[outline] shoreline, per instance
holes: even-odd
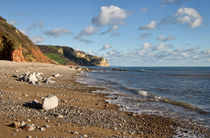
[[[21,63],[5,61],[0,61],[0,91],[1,95],[0,104],[0,137],[25,137],[29,136],[36,137],[77,137],[81,136],[86,137],[124,137],[122,136],[131,137],[170,137],[175,135],[177,128],[183,128],[179,131],[189,131],[183,129],[186,128],[193,131],[190,133],[196,133],[201,136],[206,133],[209,137],[209,132],[203,128],[189,122],[186,122],[172,118],[167,118],[160,116],[143,114],[139,115],[132,113],[120,111],[118,106],[116,105],[109,104],[105,101],[107,94],[103,94],[93,93],[93,91],[104,88],[89,87],[87,85],[76,82],[76,74],[81,72],[67,66],[38,63]],[[62,74],[59,78],[54,78],[55,84],[43,84],[35,85],[24,82],[17,81],[14,75],[21,75],[27,71],[32,72],[42,72],[44,76],[51,76],[56,73]],[[43,98],[50,94],[56,95],[59,99],[59,105],[54,109],[47,111],[35,109],[23,106],[24,103],[30,102],[35,98],[40,104]],[[49,125],[50,127],[43,131],[37,129],[33,131],[27,132],[24,130],[14,128],[7,126],[16,120],[23,121],[30,124],[34,124],[37,126]],[[58,118],[54,116],[60,113],[64,118]],[[184,135],[184,133],[179,135]]]

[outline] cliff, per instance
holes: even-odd
[[[5,19],[0,16],[0,60],[7,60],[19,62],[38,62],[49,63],[53,63],[57,64],[56,62],[44,55],[41,51],[38,46],[37,46],[25,35],[17,29],[12,25],[8,23],[7,23],[6,19]]]
[[[109,65],[108,61],[104,58],[103,57],[99,57],[87,54],[81,51],[74,50],[74,49],[70,47],[60,46],[41,45],[40,45],[38,45],[42,52],[49,57],[54,60],[61,64],[66,65],[72,65],[89,66],[109,66]]]
[[[38,46],[33,43],[29,38],[17,29],[12,25],[8,23],[7,23],[6,19],[5,19],[0,16],[0,60],[7,60],[19,62],[39,62],[48,63],[68,65],[92,66],[109,66],[109,64],[104,58],[91,55],[85,53],[81,51],[77,51],[69,47],[51,46]]]

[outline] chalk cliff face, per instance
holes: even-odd
[[[39,47],[43,53],[47,55],[51,58],[55,60],[61,64],[68,65],[72,65],[89,66],[109,66],[109,65],[108,61],[104,58],[103,57],[99,57],[87,54],[85,52],[74,50],[74,49],[70,47],[58,46],[40,45],[39,46]]]
[[[8,23],[7,22],[4,18],[0,17],[0,59],[3,60],[7,60],[19,62],[36,62],[51,63],[55,63],[56,65],[56,62],[44,55],[41,51],[38,46],[37,46],[26,36],[12,25]]]

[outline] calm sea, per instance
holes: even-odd
[[[92,67],[98,69],[87,73],[85,72],[78,77],[78,81],[84,83],[88,84],[91,86],[97,86],[106,88],[106,91],[94,91],[100,93],[108,93],[112,99],[107,101],[121,106],[120,110],[138,113],[155,114],[165,116],[169,116],[196,121],[198,123],[210,127],[210,67],[108,67],[104,68],[100,67]]]

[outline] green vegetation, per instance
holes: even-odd
[[[62,56],[56,53],[44,53],[45,55],[54,60],[60,64],[64,65],[66,61],[64,60]]]

